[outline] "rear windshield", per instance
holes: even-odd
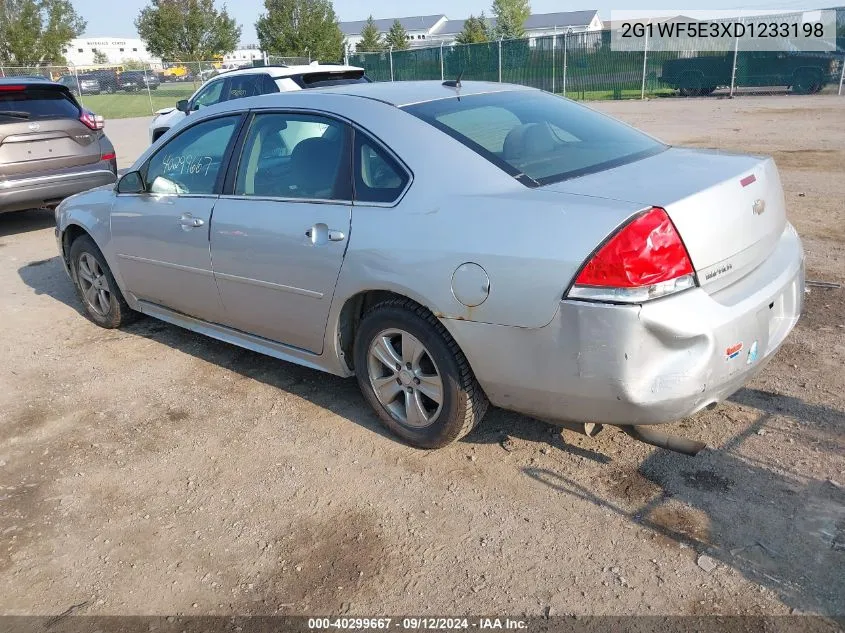
[[[0,122],[8,124],[9,120],[27,118],[33,119],[56,118],[78,118],[80,114],[80,109],[65,89],[43,87],[27,86],[22,89],[16,86],[0,86]]]
[[[308,73],[291,77],[301,88],[306,89],[360,83],[370,83],[370,81],[365,75],[363,70],[357,70],[353,71],[325,72]]]
[[[452,136],[527,185],[538,186],[597,172],[653,155],[666,149],[665,145],[628,126],[564,98],[540,91],[507,91],[438,100],[407,106],[405,110]]]

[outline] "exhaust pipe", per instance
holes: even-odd
[[[623,425],[618,427],[633,438],[644,443],[668,450],[692,456],[696,455],[706,447],[706,443],[696,441],[681,437],[670,435],[656,430],[653,426],[635,425]]]

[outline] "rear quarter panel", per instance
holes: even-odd
[[[614,229],[642,207],[636,203],[605,200],[526,187],[476,153],[430,125],[397,108],[368,99],[345,99],[343,106],[334,105],[393,150],[413,172],[413,184],[396,207],[356,205],[353,209],[349,245],[338,281],[333,308],[335,318],[347,299],[365,290],[389,290],[408,296],[429,308],[442,319],[460,319],[531,328],[542,327],[552,320],[565,290],[587,256]],[[486,270],[490,281],[489,297],[480,305],[468,308],[457,300],[452,291],[452,277],[459,265],[473,261]],[[337,96],[311,93],[300,101],[317,103],[329,101]]]

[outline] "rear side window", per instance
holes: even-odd
[[[608,169],[664,151],[666,146],[629,126],[566,99],[543,92],[519,90],[442,99],[404,107],[407,111],[453,137],[528,186],[543,185]]]
[[[78,118],[80,114],[80,108],[65,89],[31,86],[0,86],[0,122],[6,122],[10,119],[17,119]]]
[[[225,100],[230,100],[266,94],[273,92],[278,92],[278,88],[267,74],[262,73],[260,74],[253,74],[233,76],[229,78],[228,93]]]
[[[391,203],[397,200],[406,187],[409,180],[408,174],[397,162],[375,143],[362,133],[356,132],[355,137],[355,202]]]

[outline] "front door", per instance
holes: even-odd
[[[324,335],[335,286],[345,254],[351,219],[351,129],[340,121],[317,115],[285,113],[259,113],[254,116],[243,146],[232,195],[222,196],[215,207],[211,230],[211,249],[214,271],[226,313],[227,324],[244,331],[315,353],[322,353]]]
[[[139,299],[160,305],[185,314],[211,321],[221,321],[223,312],[213,275],[209,247],[209,229],[227,150],[241,121],[241,115],[232,115],[204,121],[186,129],[157,151],[140,171],[145,185],[145,194],[117,194],[111,217],[112,236],[121,275],[129,291]]]

